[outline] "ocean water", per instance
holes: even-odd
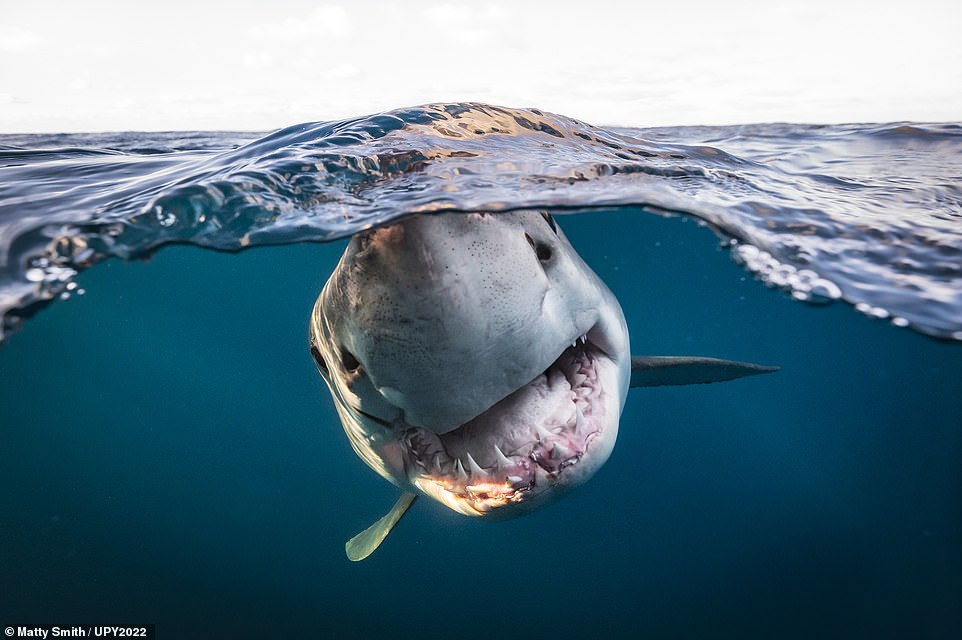
[[[307,124],[267,135],[206,133],[0,137],[0,288],[5,334],[0,353],[0,624],[155,624],[162,637],[353,634],[359,637],[582,637],[602,630],[615,637],[958,637],[962,630],[962,131],[958,124],[756,125],[746,127],[605,130],[550,114],[477,105],[434,105],[342,122]],[[350,449],[306,346],[309,311],[351,232],[416,212],[502,210],[527,206],[550,208],[576,248],[621,299],[636,354],[714,356],[781,365],[777,374],[713,385],[631,390],[613,457],[589,483],[546,509],[519,519],[493,523],[461,516],[422,499],[373,556],[360,564],[347,562],[342,543],[391,507],[398,491],[366,468]]]

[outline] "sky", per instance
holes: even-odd
[[[217,2],[169,0],[161,3],[95,0],[0,0],[0,133],[142,130],[270,130],[301,122],[338,119],[431,102],[479,101],[514,107],[535,107],[601,125],[640,126],[730,124],[779,121],[821,123],[904,121],[962,121],[962,3],[957,0],[788,0],[670,0],[622,2],[582,1],[403,2],[278,0]]]

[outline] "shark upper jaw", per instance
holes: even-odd
[[[411,487],[462,514],[504,519],[534,510],[590,478],[607,459],[616,441],[622,394],[619,362],[602,347],[611,344],[598,325],[573,340],[544,372],[479,415],[456,428],[440,433],[406,424],[401,417],[389,423],[367,415],[392,431],[393,439],[382,457],[395,483]]]

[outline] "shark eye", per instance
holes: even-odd
[[[543,263],[548,262],[552,256],[552,251],[549,245],[540,242],[536,242],[529,234],[525,233],[525,237],[529,244],[534,250],[539,260]]]
[[[344,347],[341,347],[340,352],[341,361],[345,370],[349,372],[354,372],[360,368],[360,363],[354,355]]]
[[[548,224],[552,231],[557,235],[558,233],[558,228],[553,218],[549,213],[545,212],[541,212],[542,216]]]
[[[318,367],[322,370],[324,374],[330,374],[326,363],[320,353],[317,347],[312,343],[310,347],[310,351],[312,356]]]

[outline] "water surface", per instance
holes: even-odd
[[[712,226],[730,242],[733,257],[770,284],[787,289],[799,300],[820,302],[843,298],[865,313],[941,338],[962,339],[962,125],[905,123],[830,126],[758,125],[737,127],[609,130],[543,112],[471,103],[428,105],[342,121],[298,125],[260,137],[218,133],[37,136],[0,136],[0,307],[7,330],[45,301],[63,292],[74,272],[106,256],[142,257],[166,243],[186,243],[226,250],[339,237],[416,212],[499,210],[527,207],[579,210],[632,205],[655,211],[682,212]]]

